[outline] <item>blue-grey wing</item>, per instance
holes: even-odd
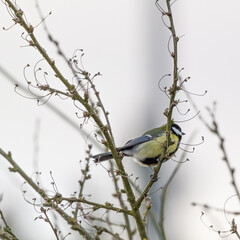
[[[144,135],[139,137],[138,137],[129,141],[122,147],[117,148],[118,151],[121,151],[129,149],[142,143],[147,142],[153,139],[154,138],[150,135]]]

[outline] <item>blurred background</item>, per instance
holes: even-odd
[[[97,78],[95,82],[109,115],[117,147],[123,145],[126,141],[166,122],[163,112],[168,105],[168,100],[165,94],[158,89],[158,82],[161,77],[172,72],[172,60],[168,51],[168,41],[170,33],[161,20],[161,15],[155,6],[154,1],[133,0],[113,1],[81,0],[57,1],[38,1],[44,17],[51,11],[52,13],[45,21],[51,34],[57,40],[68,58],[72,57],[76,49],[83,49],[85,54],[83,60],[85,69],[91,73],[101,72],[102,76]],[[49,102],[59,109],[72,120],[74,125],[68,123],[45,104],[39,107],[36,100],[30,100],[21,96],[14,91],[14,85],[6,75],[5,70],[21,83],[25,84],[23,69],[28,64],[32,65],[27,71],[27,80],[32,81],[34,65],[42,58],[34,48],[28,46],[21,36],[23,29],[16,25],[8,30],[0,30],[1,47],[0,74],[1,79],[0,100],[1,117],[0,122],[0,146],[3,150],[12,152],[13,157],[30,176],[36,178],[35,170],[42,172],[40,180],[46,189],[52,189],[50,171],[52,171],[58,190],[68,196],[78,189],[78,181],[81,175],[79,161],[85,159],[85,151],[89,142],[80,129],[81,120],[76,117],[77,110],[70,100],[64,101],[57,97],[52,97]],[[227,1],[219,0],[205,1],[179,0],[174,3],[173,8],[174,19],[177,35],[182,36],[179,42],[179,68],[185,68],[181,73],[181,78],[192,77],[185,86],[190,92],[202,94],[207,90],[207,94],[200,97],[191,96],[205,120],[210,122],[210,118],[206,111],[207,106],[212,107],[213,101],[217,102],[217,117],[221,132],[226,140],[226,145],[232,166],[236,168],[236,176],[239,183],[239,156],[238,149],[239,117],[239,81],[240,27],[240,2],[233,0]],[[219,235],[205,226],[213,225],[218,230],[230,230],[228,221],[233,216],[225,216],[223,212],[207,211],[199,207],[192,207],[191,202],[207,204],[223,209],[226,202],[226,210],[239,210],[235,197],[228,200],[234,194],[229,175],[218,146],[218,140],[202,124],[197,117],[187,121],[197,113],[189,103],[182,103],[180,109],[183,114],[190,107],[190,112],[186,115],[182,115],[175,111],[174,118],[186,134],[183,139],[183,143],[199,143],[204,135],[205,143],[195,148],[194,154],[187,154],[188,161],[183,164],[174,179],[168,191],[165,222],[167,239],[171,240],[210,239],[219,239]],[[50,239],[52,233],[47,224],[40,220],[33,221],[38,214],[31,205],[24,200],[21,188],[28,190],[19,176],[8,171],[9,164],[0,156],[0,192],[2,199],[0,206],[17,236],[22,239]],[[98,198],[101,203],[112,197],[111,182],[104,167],[91,165],[93,180],[89,184],[86,194],[92,194],[94,199]],[[68,79],[72,78],[70,71],[56,52],[56,49],[48,39],[41,23],[34,31],[40,42]],[[127,157],[123,162],[128,172],[139,178],[138,183],[143,188],[151,173],[150,169],[139,166]],[[18,4],[24,12],[28,21],[35,27],[40,23],[40,17],[34,1],[26,1],[18,0]],[[162,187],[178,163],[170,159],[162,168],[155,189]],[[0,8],[1,27],[9,28],[13,22],[3,3]],[[158,210],[160,190],[151,196],[153,200],[153,206]],[[83,127],[93,137],[92,122]],[[150,239],[158,238],[149,225]],[[186,100],[185,93],[177,95],[177,99]],[[171,78],[165,78],[162,84],[168,86]],[[27,197],[32,198],[35,194],[29,189]],[[93,154],[102,150],[94,146]],[[49,73],[49,81],[57,81]],[[201,211],[206,212],[202,222]],[[180,149],[175,160],[183,153]],[[195,139],[189,139],[195,131]],[[19,89],[19,93],[27,94]],[[70,230],[64,230],[65,235]]]

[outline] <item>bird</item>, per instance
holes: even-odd
[[[116,149],[118,153],[122,153],[123,156],[132,157],[142,166],[152,166],[157,165],[160,159],[161,155],[164,151],[164,146],[163,146],[166,141],[166,130],[167,126],[166,124],[158,128],[154,128],[144,133],[140,136],[129,141],[123,146]],[[167,152],[168,156],[163,158],[162,161],[166,161],[170,159],[174,155],[178,149],[183,135],[185,135],[177,124],[173,123],[171,126],[170,137],[171,141],[169,144]],[[91,156],[94,158],[94,162],[97,163],[112,159],[113,157],[112,152],[107,152],[98,154]]]

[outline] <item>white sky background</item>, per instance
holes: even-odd
[[[95,81],[109,113],[117,145],[124,144],[128,139],[138,135],[148,129],[162,124],[165,120],[162,113],[168,102],[163,93],[157,88],[158,80],[165,74],[171,72],[171,59],[167,51],[168,32],[162,23],[160,14],[152,1],[72,1],[40,1],[40,6],[45,14],[52,11],[46,22],[52,34],[58,41],[69,58],[77,48],[84,48],[84,67],[93,74],[99,71],[104,75]],[[213,101],[217,100],[217,115],[222,134],[226,137],[226,144],[232,165],[239,170],[238,155],[239,109],[238,102],[239,90],[238,71],[239,67],[240,17],[240,2],[231,0],[226,2],[221,0],[203,1],[181,0],[174,4],[174,18],[178,36],[184,35],[179,44],[179,68],[184,67],[183,77],[192,76],[187,86],[188,90],[197,93],[203,93],[206,88],[208,95],[194,98],[201,112],[207,117],[204,106],[211,106]],[[13,86],[1,74],[0,107],[1,111],[0,128],[0,147],[7,151],[11,150],[14,158],[30,175],[36,170],[33,162],[34,152],[34,135],[36,131],[36,122],[40,121],[38,140],[38,167],[43,175],[42,180],[47,188],[51,189],[49,172],[51,169],[60,192],[69,195],[77,190],[80,173],[78,161],[84,158],[85,143],[80,134],[73,129],[44,106],[38,107],[35,101],[28,100],[16,94],[13,90]],[[183,141],[188,143],[188,138],[194,130],[198,130],[196,139],[192,142],[199,142],[203,134],[206,142],[197,148],[194,154],[187,155],[191,162],[184,163],[170,188],[167,204],[166,229],[168,239],[188,240],[193,239],[219,239],[218,234],[206,228],[200,219],[202,208],[193,208],[190,203],[194,201],[208,204],[223,208],[225,201],[234,193],[229,183],[230,179],[218,149],[217,139],[207,132],[196,118],[180,125],[187,134]],[[23,181],[17,175],[8,172],[8,163],[1,157],[0,166],[0,192],[4,194],[1,209],[8,211],[7,215],[11,222],[18,220],[19,224],[15,229],[20,238],[32,239],[33,232],[24,232],[31,228],[34,232],[34,239],[45,239],[52,234],[44,222],[32,220],[38,215],[23,199],[20,187]],[[0,31],[1,44],[0,49],[0,65],[24,84],[23,69],[28,63],[33,66],[41,57],[33,48],[25,47],[26,43],[21,38],[22,30],[18,25],[8,31]],[[103,167],[92,165],[92,171],[96,184],[90,184],[94,189],[88,191],[104,203],[112,192],[104,187],[109,179]],[[39,17],[32,1],[18,1],[19,6],[25,11],[28,20],[34,27],[39,21]],[[34,30],[36,35],[49,54],[56,59],[56,64],[62,66],[63,62],[59,60],[54,47],[49,43],[41,26]],[[222,230],[230,229],[223,214],[218,215],[209,211],[204,219],[208,225],[213,225]],[[70,102],[52,98],[51,102],[58,106],[79,125],[79,121],[75,116],[76,110]],[[1,26],[6,28],[11,25],[11,20],[3,4],[0,8]],[[148,169],[143,169],[125,158],[124,164],[132,173],[136,168],[148,177],[151,173]],[[162,166],[160,176],[165,179],[176,165],[172,160]],[[186,117],[175,113],[175,120],[184,120],[196,114],[193,109]],[[65,76],[71,76],[67,68],[63,67]],[[235,200],[227,202],[230,210]],[[183,111],[189,107],[182,105]],[[164,184],[158,181],[159,187]]]

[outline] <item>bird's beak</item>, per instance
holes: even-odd
[[[183,131],[182,134],[182,135],[186,135]]]

